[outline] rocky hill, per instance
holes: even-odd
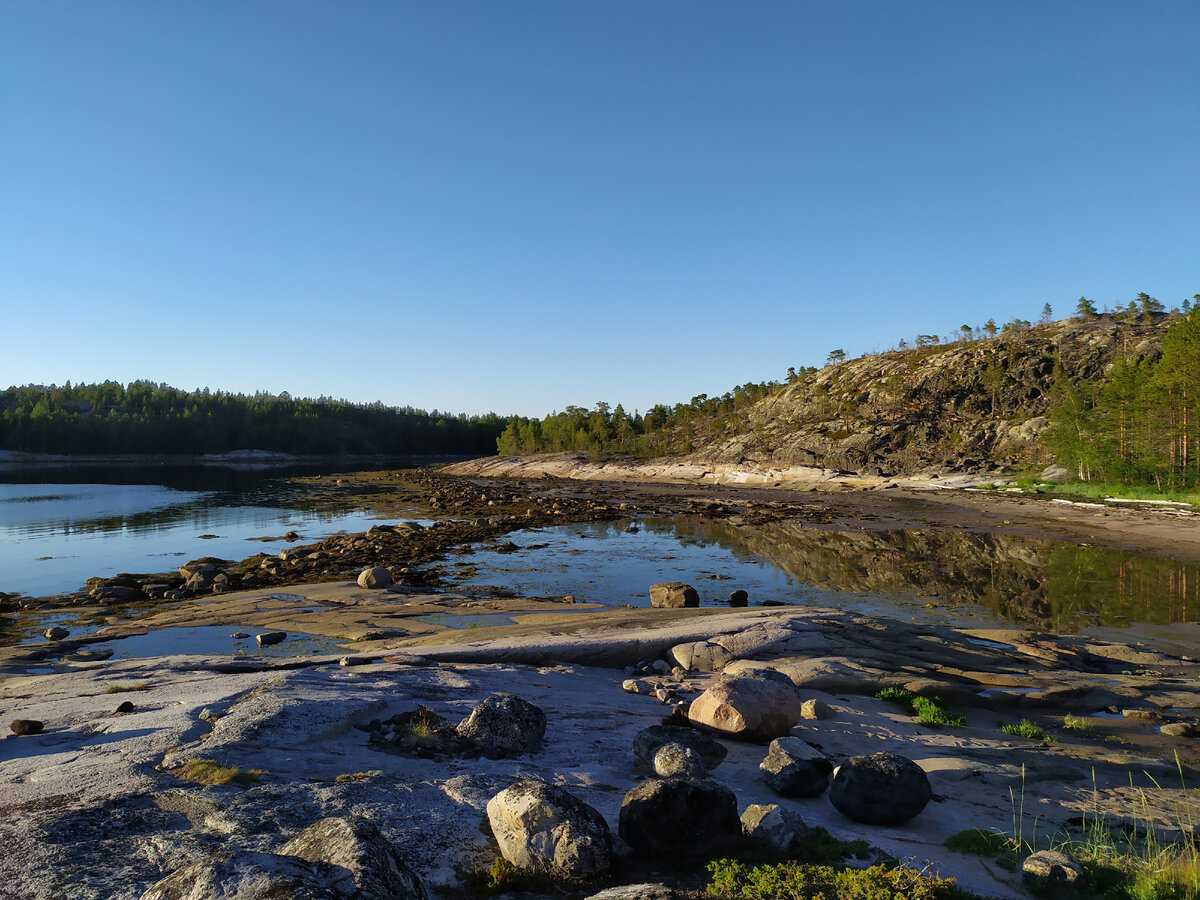
[[[998,468],[1027,470],[1054,462],[1043,441],[1057,380],[1102,379],[1118,357],[1157,358],[1167,326],[1178,316],[1159,315],[1149,322],[1103,315],[1088,320],[1072,319],[1008,331],[995,337],[888,352],[840,362],[794,379],[763,398],[717,434],[699,434],[693,424],[692,460],[760,467],[812,466],[873,475],[909,474],[928,470],[976,472]]]

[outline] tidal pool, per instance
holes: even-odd
[[[259,627],[240,627],[232,625],[215,626],[169,627],[125,638],[88,644],[83,649],[90,651],[113,650],[113,658],[126,659],[186,654],[201,655],[223,655],[248,658],[281,657],[318,653],[331,654],[343,652],[338,639],[308,634],[290,632],[282,643],[259,648],[254,635],[267,630]],[[237,633],[244,633],[250,636],[242,638],[233,637]]]
[[[701,518],[645,519],[631,523],[593,523],[524,531],[507,537],[518,549],[510,553],[483,546],[452,560],[464,585],[492,585],[535,596],[573,596],[578,600],[614,605],[649,606],[648,587],[655,582],[678,580],[694,585],[704,605],[726,604],[732,590],[747,590],[752,606],[766,602],[826,606],[915,618],[950,619],[982,627],[1010,623],[1067,633],[1088,626],[1184,623],[1200,619],[1200,569],[1170,560],[1058,541],[987,533],[925,529],[837,530],[784,521],[757,526]]]

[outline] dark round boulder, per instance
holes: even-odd
[[[793,797],[817,797],[829,787],[829,777],[833,770],[833,764],[819,752],[798,737],[784,737],[772,741],[767,756],[760,765],[764,781],[779,795]]]
[[[736,608],[743,608],[748,606],[748,593],[744,590],[739,589],[731,592],[729,599],[729,606]]]
[[[18,736],[30,736],[40,734],[44,727],[44,723],[37,720],[16,719],[11,721],[10,726],[11,730]]]
[[[707,769],[711,770],[720,764],[726,757],[728,750],[712,737],[689,726],[658,725],[645,728],[636,735],[633,742],[633,751],[642,762],[652,766],[659,749],[669,744],[679,744],[696,752],[702,758]]]
[[[925,772],[913,761],[893,753],[880,752],[869,756],[855,756],[841,766],[834,778],[829,794],[831,803],[847,817],[859,823],[878,825],[894,825],[906,822],[921,812],[931,798],[931,789]]]
[[[733,792],[711,780],[651,779],[636,785],[624,798],[619,815],[619,835],[632,849],[670,861],[688,862],[715,857],[735,855],[742,841],[742,826]]]

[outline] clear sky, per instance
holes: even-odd
[[[821,365],[832,347],[854,355],[993,318],[1037,318],[1045,302],[1066,317],[1079,296],[1121,306],[1144,290],[1171,307],[1200,290],[1200,2],[1033,2],[911,2],[593,2],[589,0],[412,2],[15,0],[0,5],[0,385],[146,379],[188,388],[283,392],[453,411],[537,414],[604,401],[634,410],[785,376],[788,366]]]

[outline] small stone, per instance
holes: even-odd
[[[238,631],[231,634],[230,637],[233,639],[245,639],[250,637],[249,633],[242,631]]]
[[[748,593],[744,590],[739,589],[731,592],[729,599],[729,606],[735,608],[743,608],[748,606]]]
[[[1045,850],[1033,854],[1024,860],[1022,868],[1024,882],[1030,886],[1045,886],[1061,884],[1080,886],[1085,882],[1085,872],[1072,858],[1061,852]]]
[[[352,667],[366,665],[372,663],[372,658],[363,656],[346,656],[339,659],[339,665],[343,667]]]
[[[815,699],[809,699],[802,703],[800,715],[802,719],[815,720],[821,720],[830,719],[836,716],[834,710],[827,704],[822,701]]]
[[[691,779],[704,778],[708,771],[703,758],[696,750],[678,743],[669,743],[660,747],[654,756],[653,764],[655,775],[661,778],[678,778]]]
[[[256,641],[260,647],[264,647],[278,644],[284,641],[287,636],[286,632],[278,631],[261,633],[256,636]]]
[[[131,701],[126,700],[117,707],[115,711],[117,713],[128,713],[134,711],[135,707]]]
[[[637,694],[643,694],[648,695],[654,691],[653,685],[643,679],[638,679],[633,678],[622,681],[622,689],[627,692]]]
[[[1163,735],[1177,737],[1193,737],[1196,732],[1195,726],[1189,723],[1182,722],[1166,723],[1159,729]]]
[[[59,626],[55,626],[48,629],[44,632],[44,637],[49,640],[56,641],[61,640],[69,636],[70,632],[64,628]]]
[[[30,736],[40,734],[44,727],[44,723],[36,720],[15,719],[10,724],[11,729],[17,736]]]
[[[695,608],[699,606],[699,595],[693,586],[677,581],[658,583],[650,586],[649,591],[652,608]]]
[[[376,589],[388,587],[394,582],[390,572],[386,567],[371,567],[363,570],[359,575],[357,581],[358,586],[367,589]]]

